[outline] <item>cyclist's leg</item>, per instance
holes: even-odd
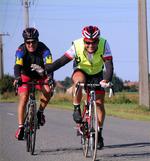
[[[36,85],[37,88],[42,91],[42,95],[40,101],[40,107],[39,107],[41,111],[45,111],[44,110],[50,99],[50,97],[51,87],[50,87],[47,85]],[[43,82],[47,83],[47,78],[41,78],[37,80],[37,83],[42,83]]]
[[[18,92],[20,97],[18,108],[18,117],[19,127],[16,133],[15,137],[19,139],[17,140],[22,140],[24,136],[24,123],[26,112],[26,105],[28,100],[30,87],[31,86],[23,84],[22,86],[18,88]],[[23,75],[21,75],[23,83],[24,82],[28,82],[30,79],[30,78]]]
[[[80,105],[82,97],[82,87],[79,87],[79,89],[78,93],[76,97],[73,97],[74,110],[73,117],[73,118],[76,123],[80,123],[82,121],[81,118],[81,112]],[[85,77],[82,71],[80,71],[76,70],[76,72],[75,70],[72,77],[73,83],[74,81],[72,92],[74,96],[75,90],[75,86],[77,83],[78,82],[85,83],[86,78]]]
[[[102,135],[102,131],[105,118],[105,114],[104,101],[104,94],[96,94],[97,104],[97,109],[99,122],[100,130],[98,133],[98,149],[101,149],[104,145],[104,143]],[[100,90],[99,92],[101,92]]]
[[[20,99],[18,107],[18,117],[19,125],[23,125],[24,124],[24,120],[26,115],[26,107],[28,99],[29,93],[27,92],[21,92],[20,95]]]
[[[72,92],[74,95],[75,91],[75,86],[78,82],[83,83],[85,83],[85,77],[83,73],[79,71],[77,72],[75,72],[72,77],[73,83],[74,83],[73,86]],[[78,93],[79,94],[75,97],[73,97],[73,102],[76,104],[80,104],[82,97],[82,87],[80,87]]]
[[[38,118],[38,122],[40,125],[44,125],[45,121],[45,117],[43,113],[46,106],[50,100],[51,96],[51,87],[50,87],[47,85],[37,85],[37,88],[42,91],[42,95],[40,99],[40,106],[37,114]],[[38,82],[43,82],[43,80],[46,84],[47,80],[48,79],[43,79],[43,78],[37,81]]]
[[[15,135],[15,136],[18,140],[22,140],[24,136],[24,123],[26,112],[26,106],[28,99],[28,93],[26,92],[22,92],[20,95],[20,101],[18,107],[18,118],[19,126],[17,131]]]
[[[97,91],[96,92],[96,98],[97,102],[96,100],[97,104],[98,118],[100,123],[100,127],[102,127],[104,122],[105,116],[104,100],[104,96],[105,96],[102,91]],[[97,93],[101,93],[102,92],[102,94],[97,94]]]
[[[48,85],[44,85],[42,88],[42,90],[41,90],[43,94],[42,95],[40,101],[40,110],[43,111],[50,100],[51,89]]]

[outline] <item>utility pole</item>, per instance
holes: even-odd
[[[150,101],[149,94],[148,71],[148,44],[147,27],[147,21],[146,4],[146,0],[138,0],[138,23],[139,41],[139,105],[143,105],[149,108],[150,110]]]
[[[3,49],[2,36],[9,36],[8,32],[7,34],[3,33],[4,34],[0,34],[0,77],[1,79],[4,73],[3,62]]]
[[[28,9],[30,6],[31,2],[28,2],[28,0],[25,0],[24,4],[25,10],[25,28],[28,28],[29,26],[29,13]],[[23,2],[22,0],[22,4],[23,6]]]

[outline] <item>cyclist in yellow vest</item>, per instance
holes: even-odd
[[[104,82],[102,83],[110,82],[112,79],[113,71],[113,67],[112,56],[110,48],[108,42],[104,39],[100,37],[100,30],[95,26],[86,26],[82,31],[82,36],[84,37],[74,41],[72,46],[66,52],[63,56],[55,61],[47,68],[43,70],[43,69],[35,64],[32,65],[33,70],[36,70],[39,74],[43,75],[43,74],[47,75],[49,73],[58,69],[66,64],[72,60],[74,61],[72,79],[74,83],[73,88],[73,95],[75,91],[75,86],[78,81],[82,83],[90,82],[95,83]],[[100,87],[102,88],[97,88],[96,93],[98,116],[98,117],[100,124],[100,131],[98,134],[98,148],[101,149],[104,145],[102,134],[103,125],[105,117],[104,99],[105,93],[104,88]],[[82,97],[82,89],[80,88],[77,96],[73,98],[74,109],[73,118],[76,123],[80,123],[82,121],[81,116],[80,104]],[[104,79],[103,77],[103,68],[105,63],[106,72],[105,77]]]

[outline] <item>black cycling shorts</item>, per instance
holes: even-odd
[[[84,71],[80,69],[75,69],[73,72],[72,77],[76,72],[80,72],[85,76],[86,80],[86,83],[92,83],[99,84],[100,81],[103,80],[103,71],[100,72],[94,75],[89,75]],[[96,91],[101,91],[103,92],[99,94],[103,94],[105,90],[104,88],[100,87],[96,87]]]

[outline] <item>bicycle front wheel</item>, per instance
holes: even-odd
[[[36,109],[36,105],[31,105],[34,106],[30,108],[32,109],[33,107],[33,110],[30,115],[31,116],[30,121],[30,131],[29,129],[30,137],[30,152],[32,156],[34,153],[35,147],[36,137],[37,123],[37,118]]]
[[[88,154],[89,144],[88,129],[88,121],[89,118],[88,115],[87,111],[84,115],[82,122],[85,122],[82,124],[82,128],[83,134],[81,136],[81,140],[83,153],[86,158]],[[87,103],[85,100],[83,107],[83,111],[84,113],[86,106],[87,108]]]
[[[24,133],[24,138],[26,141],[26,149],[28,153],[30,150],[30,141],[29,128],[30,130],[29,123],[29,118],[28,105],[27,107],[27,111],[25,119],[24,128],[25,126]]]
[[[96,159],[97,150],[98,136],[98,121],[97,112],[97,108],[96,101],[93,101],[91,105],[91,117],[90,132],[90,144],[91,154],[93,161]]]

